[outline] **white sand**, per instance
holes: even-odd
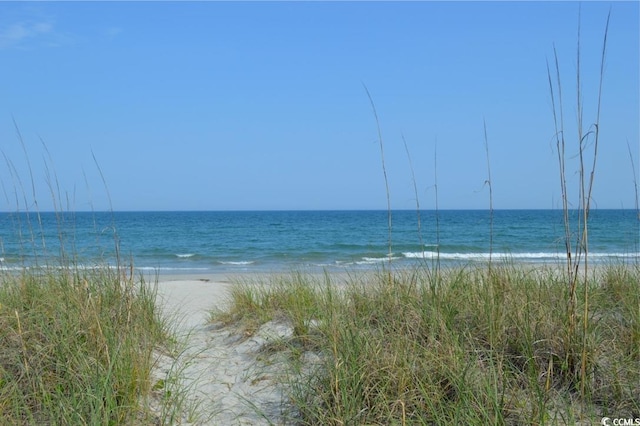
[[[188,277],[160,277],[158,284],[158,302],[166,315],[176,319],[178,336],[184,341],[179,345],[179,353],[159,354],[152,374],[153,383],[157,384],[155,394],[156,400],[150,404],[154,410],[168,424],[219,425],[253,425],[286,424],[288,408],[284,391],[273,379],[287,370],[272,356],[265,362],[264,356],[259,358],[260,351],[269,341],[291,335],[292,331],[288,324],[272,322],[266,324],[251,336],[244,336],[235,329],[209,323],[209,310],[223,308],[228,300],[229,281],[219,276],[193,276]],[[182,395],[180,418],[168,419],[168,415],[162,413],[157,398],[164,396],[175,398]],[[183,391],[175,392],[176,385]]]

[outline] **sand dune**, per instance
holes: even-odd
[[[271,356],[267,363],[260,353],[262,348],[272,340],[290,335],[292,331],[288,324],[273,322],[267,323],[251,336],[243,335],[239,330],[210,322],[208,312],[215,308],[224,308],[230,284],[226,277],[216,276],[192,277],[160,277],[158,284],[158,301],[166,314],[176,319],[177,333],[181,340],[178,353],[157,353],[152,379],[156,386],[154,407],[158,416],[163,417],[158,399],[167,394],[184,397],[180,418],[171,420],[170,424],[217,425],[237,425],[286,424],[285,419],[291,415],[282,386],[275,383],[274,378],[285,371],[278,360]],[[179,392],[171,389],[177,385],[183,390]]]

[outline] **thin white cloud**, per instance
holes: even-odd
[[[53,26],[50,22],[22,21],[21,22],[13,23],[3,28],[0,28],[0,49],[23,47],[29,42],[53,33]]]
[[[105,30],[105,34],[108,38],[112,39],[116,37],[121,34],[124,30],[120,27],[110,27]]]

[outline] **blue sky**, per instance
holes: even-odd
[[[578,2],[179,2],[1,2],[0,13],[0,147],[2,153],[0,211],[32,206],[32,180],[40,210],[50,209],[56,197],[75,210],[386,209],[387,203],[376,125],[364,84],[374,99],[380,121],[392,208],[415,209],[415,195],[403,137],[411,155],[421,208],[435,208],[434,184],[437,176],[439,209],[489,208],[483,119],[487,126],[494,208],[559,208],[560,190],[546,62],[553,59],[554,44],[559,55],[567,136],[567,176],[573,204],[577,201],[576,85]],[[603,34],[607,13],[611,9],[602,104],[600,141],[593,197],[596,208],[635,207],[634,179],[627,145],[631,147],[637,173],[639,169],[639,2],[584,3],[581,8],[581,70],[585,128],[594,122]],[[94,159],[94,154],[107,183],[111,206]],[[24,149],[17,134],[14,119],[24,140]]]

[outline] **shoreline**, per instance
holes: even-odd
[[[377,268],[349,269],[335,270],[310,268],[288,269],[265,271],[261,270],[236,272],[175,272],[158,271],[154,273],[147,271],[140,273],[147,282],[159,281],[157,282],[197,281],[207,283],[231,284],[235,282],[266,280],[298,274],[316,279],[323,279],[328,276],[332,281],[341,281],[349,278],[374,275],[390,271],[394,273],[402,273],[418,271],[436,271],[435,267],[431,265],[399,265],[392,263],[390,269],[386,263]],[[566,263],[559,262],[549,263],[536,263],[495,260],[491,265],[492,268],[510,268],[521,269],[525,271],[538,271],[542,272],[553,271],[566,271],[567,267]],[[479,263],[442,264],[439,268],[440,272],[447,272],[459,270],[481,270],[489,268],[489,262]],[[601,271],[609,267],[618,267],[631,268],[636,267],[640,264],[633,262],[589,262],[587,266],[589,271]],[[578,269],[579,273],[583,273],[585,264],[581,262]]]
[[[385,269],[345,273],[290,271],[263,273],[244,273],[152,274],[157,290],[157,304],[175,328],[180,347],[177,354],[156,353],[152,377],[154,383],[171,381],[172,374],[178,374],[186,392],[184,396],[187,405],[199,406],[203,418],[192,424],[283,424],[294,408],[287,396],[286,382],[281,379],[285,370],[284,358],[275,352],[266,359],[264,349],[279,339],[286,339],[294,333],[292,324],[282,317],[265,322],[250,334],[235,326],[212,321],[211,312],[224,311],[230,304],[230,291],[235,283],[263,285],[278,284],[277,278],[299,274],[308,279],[310,285],[329,282],[337,288],[347,283],[374,284]],[[523,263],[493,263],[496,270],[501,267],[514,268],[515,272],[531,273],[552,279],[561,276],[566,265],[534,265]],[[595,276],[607,265],[588,266]],[[405,274],[412,269],[392,268],[391,274]],[[487,270],[488,263],[467,271]],[[442,268],[441,273],[447,275],[456,268]],[[626,268],[639,268],[639,264],[625,264]]]

